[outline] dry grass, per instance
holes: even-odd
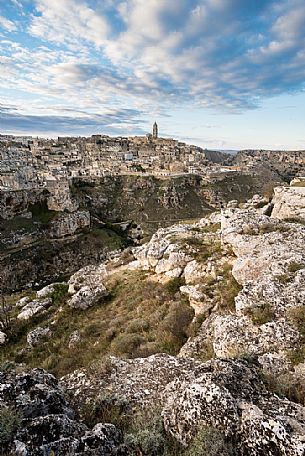
[[[57,293],[53,300],[53,305],[46,314],[33,318],[27,322],[16,322],[11,343],[4,347],[0,357],[0,361],[11,360],[18,362],[23,362],[31,366],[42,367],[58,375],[62,375],[81,367],[87,367],[92,362],[110,354],[126,357],[148,356],[158,352],[165,352],[176,355],[187,338],[187,331],[194,314],[186,299],[179,295],[177,280],[165,285],[150,281],[145,272],[133,272],[119,272],[110,277],[106,285],[110,295],[108,299],[85,311],[79,311],[62,305],[62,301]],[[38,325],[50,326],[52,333],[51,338],[31,349],[27,348],[26,337],[27,333]],[[73,348],[69,348],[69,337],[75,329],[81,332],[81,342]]]
[[[253,308],[249,308],[246,313],[252,320],[252,322],[256,325],[261,325],[271,321],[274,319],[274,311],[270,305],[271,304],[265,303],[263,304],[265,305]]]

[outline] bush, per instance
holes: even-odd
[[[54,291],[51,293],[50,297],[52,298],[53,304],[58,305],[64,303],[68,296],[68,284],[64,283],[59,283],[61,284],[56,284],[54,287]]]
[[[79,412],[80,417],[87,426],[91,428],[100,422],[113,424],[118,427],[124,429],[128,426],[132,418],[132,413],[130,405],[127,399],[107,391],[97,397],[94,402],[90,402],[82,406]]]
[[[246,313],[252,320],[255,325],[261,325],[273,320],[274,318],[274,312],[272,308],[269,303],[265,303],[263,306],[259,306],[254,308],[249,308]]]
[[[288,271],[291,273],[293,273],[305,268],[305,265],[302,263],[294,262],[294,261],[290,263],[288,267]]]
[[[134,449],[136,453],[145,456],[162,456],[166,454],[167,440],[163,425],[163,422],[160,411],[156,409],[141,411],[133,415],[130,425],[125,436],[125,443]]]
[[[111,346],[114,352],[114,353],[122,355],[126,354],[130,356],[132,355],[135,350],[136,349],[137,349],[144,340],[142,336],[136,334],[122,333],[124,334],[120,334],[112,341]]]
[[[194,315],[194,310],[188,305],[185,302],[181,301],[179,302],[175,302],[170,306],[168,314],[165,318],[159,327],[176,338],[179,344],[183,344],[186,340],[188,336],[187,335],[188,328],[193,319]]]
[[[7,407],[3,407],[0,411],[0,445],[3,449],[10,443],[13,438],[16,431],[19,427],[21,423],[21,414],[13,408]]]
[[[195,437],[192,441],[190,445],[184,453],[183,456],[228,456],[233,455],[232,447],[230,443],[226,442],[225,436],[218,430],[214,428],[210,427],[205,427],[200,429]]]
[[[268,390],[277,395],[281,397],[287,397],[290,401],[305,405],[305,385],[301,382],[297,381],[292,372],[278,376],[268,375],[264,375],[263,379],[265,383]]]
[[[173,278],[166,283],[165,286],[166,289],[170,294],[175,295],[179,290],[181,286],[185,285],[185,281],[184,278],[180,277],[175,277],[177,278]]]
[[[288,313],[288,319],[296,326],[302,337],[303,338],[305,339],[305,305],[296,307],[290,309]]]
[[[126,332],[133,333],[141,333],[146,332],[149,328],[149,322],[146,320],[141,318],[137,318],[129,323],[126,328]]]

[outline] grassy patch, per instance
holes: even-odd
[[[81,367],[86,367],[96,360],[111,354],[127,357],[147,356],[159,352],[165,352],[176,355],[187,339],[187,332],[194,315],[193,309],[189,306],[188,301],[181,296],[177,296],[177,284],[169,287],[150,281],[145,272],[133,272],[119,272],[109,278],[106,286],[110,293],[109,299],[85,311],[76,310],[63,305],[67,297],[66,288],[61,285],[56,289],[53,295],[53,304],[45,314],[34,317],[28,321],[16,321],[13,328],[10,343],[1,348],[0,361],[10,360],[18,362],[23,362],[31,366],[42,367],[58,375],[62,375]],[[50,326],[52,335],[47,341],[31,349],[27,348],[26,337],[27,333],[38,326]],[[86,343],[81,343],[74,347],[69,348],[69,337],[74,330],[80,330],[81,338]]]
[[[59,283],[54,286],[54,291],[50,294],[53,304],[58,305],[63,304],[68,298],[68,288],[69,288],[68,284],[64,283]]]
[[[249,308],[246,313],[252,320],[255,325],[261,325],[271,321],[274,319],[274,312],[270,304],[266,303],[262,306],[260,306],[253,308]]]
[[[305,342],[305,307],[304,305],[292,308],[288,311],[288,319],[295,325]]]
[[[269,391],[276,394],[281,397],[286,397],[292,401],[300,404],[305,406],[305,387],[304,383],[296,380],[291,373],[287,373],[279,376],[268,375],[264,375],[263,379],[266,386]]]
[[[296,262],[291,262],[288,267],[288,271],[291,273],[294,273],[305,268],[305,264]]]
[[[21,414],[13,408],[9,407],[1,407],[0,414],[0,445],[2,450],[4,450],[12,440],[16,431],[21,425]]]
[[[288,283],[291,281],[292,281],[292,277],[288,274],[285,273],[281,274],[275,275],[275,279],[279,282],[283,284]]]
[[[58,214],[58,212],[49,210],[46,202],[41,202],[43,203],[35,203],[34,205],[30,206],[29,210],[32,212],[32,219],[34,222],[38,222],[42,224],[43,225],[48,225]]]
[[[123,432],[125,444],[134,451],[134,455],[151,456],[229,456],[233,454],[231,444],[220,431],[210,427],[201,427],[186,449],[165,432],[161,412],[157,407],[148,409],[134,409],[128,401],[123,397],[106,391],[93,402],[80,407],[80,417],[90,428],[99,422],[108,422],[113,424],[120,428]]]

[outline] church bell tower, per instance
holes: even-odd
[[[153,124],[153,133],[152,135],[154,139],[158,138],[158,126],[156,122]]]

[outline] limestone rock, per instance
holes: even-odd
[[[125,360],[110,358],[111,365],[102,374],[84,371],[77,371],[63,378],[62,382],[70,392],[75,394],[78,401],[96,397],[99,391],[107,392],[125,399],[133,408],[148,409],[154,406],[161,409],[166,432],[170,434],[186,447],[202,426],[211,426],[234,441],[234,448],[237,455],[273,456],[273,454],[295,456],[302,456],[305,449],[305,408],[268,392],[262,378],[258,365],[242,360],[229,360],[215,359],[205,363],[193,359],[179,358],[160,354],[144,358]]]
[[[95,287],[103,284],[103,281],[107,275],[106,266],[102,263],[101,265],[97,266],[93,265],[89,265],[81,269],[71,276],[68,282],[69,288],[68,290],[69,294],[73,294],[80,290],[80,288],[84,286]]]
[[[42,340],[46,338],[51,336],[52,333],[49,327],[38,327],[28,333],[27,336],[27,343],[32,347],[33,347],[40,344]]]
[[[79,212],[68,213],[64,213],[59,216],[53,221],[51,222],[50,233],[50,237],[55,238],[62,238],[66,236],[70,236],[74,234],[78,231],[90,226],[90,213],[87,211],[77,211]]]
[[[187,285],[195,283],[198,281],[202,280],[207,274],[207,270],[205,265],[201,264],[198,261],[195,260],[188,262],[184,270],[184,273],[185,281]]]
[[[32,301],[31,301],[23,307],[21,312],[16,317],[20,320],[27,320],[31,318],[33,316],[37,314],[42,313],[46,311],[48,307],[50,307],[52,303],[52,299],[50,298],[47,298],[43,299],[36,299]]]
[[[299,341],[299,333],[293,328],[288,323],[285,319],[280,319],[276,321],[272,321],[259,326],[254,325],[248,317],[228,316],[217,316],[214,322],[214,340],[213,345],[215,353],[217,357],[231,357],[249,354],[262,354],[271,351],[278,351],[292,349]]]
[[[81,335],[79,331],[77,330],[76,330],[72,332],[69,338],[68,345],[69,348],[74,348],[79,343],[81,339]]]
[[[27,296],[26,296],[24,297],[23,297],[16,302],[15,306],[18,307],[24,307],[30,300],[31,299]]]
[[[40,290],[36,293],[37,298],[45,298],[49,296],[56,290],[56,286],[58,285],[62,285],[63,283],[64,282],[58,283],[60,282],[56,282],[46,286]]]
[[[64,390],[59,386],[55,377],[40,369],[34,369],[30,371],[18,373],[14,371],[0,372],[0,404],[1,410],[7,408],[20,416],[20,423],[14,432],[10,441],[6,441],[1,449],[5,452],[23,455],[39,456],[43,454],[55,454],[88,455],[115,455],[121,446],[122,434],[112,425],[99,423],[91,430],[83,424],[76,421],[74,412],[66,400]]]
[[[193,286],[191,285],[187,285],[185,286],[181,286],[180,289],[181,293],[187,295],[191,306],[194,310],[196,315],[205,311],[209,309],[208,308],[203,301],[204,295],[200,290],[200,286],[198,285]]]
[[[79,309],[84,310],[94,305],[101,299],[107,296],[108,294],[105,286],[101,284],[96,287],[84,286],[76,293],[72,297],[68,302],[69,306],[75,309]]]
[[[274,207],[272,213],[272,217],[283,220],[288,219],[294,219],[305,220],[305,186],[292,186],[290,187],[276,187],[274,190],[275,195],[273,201]]]
[[[0,331],[0,345],[1,345],[5,344],[7,339],[7,335],[2,331]]]

